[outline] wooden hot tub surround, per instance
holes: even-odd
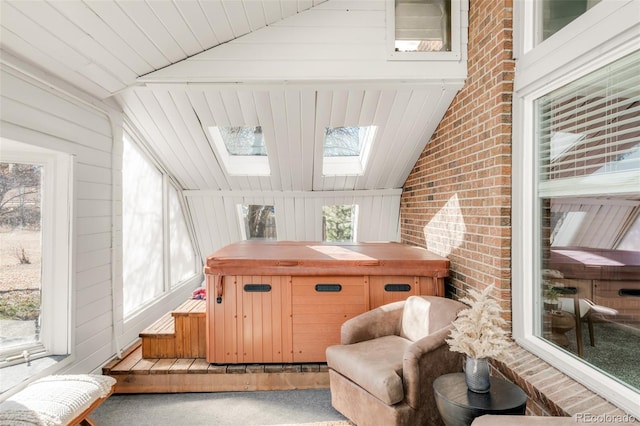
[[[263,241],[243,241],[225,247],[208,257],[204,271],[207,277],[207,362],[224,364],[245,363],[290,363],[325,362],[325,347],[340,342],[340,326],[345,320],[366,311],[390,302],[406,299],[409,295],[429,295],[444,296],[444,278],[448,276],[449,261],[422,248],[392,242],[331,244],[315,242]]]

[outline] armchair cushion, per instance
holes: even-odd
[[[403,359],[404,352],[411,346],[412,342],[402,337],[394,335],[390,335],[349,345],[339,345],[331,346],[326,350],[327,362],[333,369],[357,384],[368,392],[388,405],[396,404],[404,399],[404,393],[402,377]]]

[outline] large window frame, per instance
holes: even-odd
[[[534,138],[535,130],[535,100],[551,91],[592,72],[636,50],[640,39],[640,25],[637,20],[640,2],[634,1],[623,2],[603,1],[546,40],[534,46],[535,23],[530,9],[535,2],[516,2],[514,13],[515,52],[519,63],[516,74],[513,110],[513,136],[512,169],[519,172],[513,174],[512,262],[513,324],[513,336],[520,345],[587,387],[635,416],[640,416],[640,409],[637,405],[638,393],[536,335],[536,324],[535,317],[540,310],[540,300],[534,296],[539,284],[541,238],[536,227],[540,222],[537,189],[536,142]]]
[[[2,139],[2,161],[10,163],[25,163],[43,166],[41,197],[41,240],[42,258],[41,287],[42,291],[40,341],[14,348],[13,353],[4,353],[2,357],[6,365],[28,361],[22,355],[22,351],[28,351],[30,361],[42,357],[55,355],[65,357],[64,361],[55,363],[47,372],[61,368],[73,360],[72,352],[74,335],[72,324],[74,276],[73,272],[73,231],[72,222],[74,215],[73,156],[68,154],[5,139]]]
[[[128,143],[147,163],[152,168],[161,176],[161,191],[162,195],[161,208],[161,224],[157,232],[161,233],[162,243],[162,272],[159,278],[162,282],[158,283],[160,287],[160,294],[140,303],[132,311],[124,312],[125,303],[124,296],[124,291],[127,284],[126,277],[123,273],[123,296],[122,305],[124,322],[130,321],[159,299],[181,287],[201,281],[201,261],[193,231],[193,226],[190,220],[186,203],[178,186],[172,180],[169,174],[136,137],[134,132],[125,131],[123,135],[123,144]],[[175,191],[188,232],[193,252],[193,274],[175,283],[172,279],[172,250],[170,214],[170,189]],[[123,271],[127,259],[123,249]],[[123,235],[123,245],[127,236]],[[123,168],[126,160],[123,155]],[[127,184],[123,181],[123,187]],[[123,229],[123,233],[127,231]]]

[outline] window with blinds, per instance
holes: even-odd
[[[538,99],[536,103],[539,147],[539,185],[540,195],[573,194],[578,187],[583,194],[602,193],[603,184],[613,191],[627,191],[630,186],[640,186],[639,172],[640,168],[640,50],[560,88]]]
[[[640,391],[640,376],[628,374],[636,365],[635,359],[624,354],[636,354],[640,306],[637,297],[627,296],[640,290],[640,277],[635,266],[640,255],[636,224],[640,215],[640,51],[636,51],[538,98],[535,102],[535,119],[538,180],[538,222],[537,226],[539,263],[537,296],[539,311],[535,312],[535,334],[566,351],[625,385]],[[588,322],[590,326],[582,328],[582,321]],[[600,340],[594,345],[594,335]]]

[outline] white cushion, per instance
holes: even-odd
[[[83,374],[81,375],[59,375],[49,376],[36,381],[29,385],[24,389],[0,404],[0,424],[8,426],[28,425],[49,426],[65,425],[91,406],[96,400],[108,396],[116,380],[108,376]]]

